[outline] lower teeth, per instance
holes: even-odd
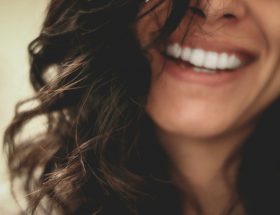
[[[215,70],[206,69],[206,68],[193,67],[193,70],[196,72],[213,73],[217,73],[217,71]]]

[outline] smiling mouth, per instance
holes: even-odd
[[[233,72],[239,70],[252,62],[256,57],[252,54],[248,52],[242,50],[238,50],[220,49],[218,52],[214,49],[205,49],[196,47],[186,46],[182,46],[178,43],[170,43],[162,53],[167,59],[171,60],[182,67],[186,67],[187,68],[192,67],[193,72],[213,74],[217,74],[223,72]]]

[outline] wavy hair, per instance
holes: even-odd
[[[164,166],[166,159],[153,137],[153,127],[144,110],[150,79],[150,66],[133,30],[137,21],[160,6],[165,1],[159,1],[143,14],[139,14],[139,9],[144,2],[137,0],[66,0],[50,0],[48,11],[39,36],[29,44],[30,66],[30,80],[36,93],[35,97],[18,104],[15,116],[5,133],[4,141],[7,152],[11,179],[21,178],[28,200],[27,214],[51,214],[56,213],[67,214],[158,214],[161,208],[160,204],[163,192],[172,193]],[[172,2],[172,9],[161,29],[156,32],[151,45],[164,40],[176,27],[185,14],[188,4],[186,0],[177,0]],[[28,139],[17,138],[21,133],[25,133],[24,128],[30,121],[39,116],[46,120],[46,127],[44,131]],[[21,108],[31,101],[35,101],[36,105],[26,110]]]
[[[36,93],[35,97],[18,104],[15,116],[5,133],[4,140],[8,158],[11,180],[21,178],[27,197],[28,207],[24,214],[45,214],[82,215],[98,214],[103,215],[124,214],[181,214],[179,193],[172,184],[167,171],[168,158],[157,142],[153,129],[153,124],[145,112],[145,104],[150,82],[150,64],[145,55],[145,48],[141,47],[133,30],[136,22],[160,6],[165,0],[159,0],[146,12],[139,14],[142,2],[138,0],[51,0],[40,34],[29,46],[31,83]],[[263,114],[255,131],[244,144],[241,164],[238,179],[237,189],[248,215],[280,214],[279,204],[280,184],[280,140],[278,131],[280,119],[280,102],[278,98]],[[171,10],[162,27],[155,34],[150,46],[163,42],[176,28],[188,9],[189,0],[172,0]],[[37,117],[43,117],[46,121],[44,131],[26,139],[19,138],[27,124]],[[27,109],[21,108],[31,101],[36,101],[35,105]]]

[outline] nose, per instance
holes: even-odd
[[[196,2],[195,3],[191,5],[190,9],[193,14],[199,19],[200,19],[204,20],[204,24],[205,22],[212,25],[217,24],[222,22],[222,23],[230,21],[237,21],[243,19],[246,14],[246,9],[243,0],[199,0],[201,1],[196,0]]]

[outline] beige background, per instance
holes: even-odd
[[[0,0],[0,103],[0,132],[1,144],[4,129],[13,116],[14,106],[16,102],[32,95],[31,88],[28,81],[28,65],[27,44],[38,34],[42,21],[46,6],[48,2],[47,0]],[[9,192],[9,186],[7,178],[7,174],[5,168],[5,158],[2,152],[2,147],[0,147],[0,205],[0,215],[12,215],[16,214],[17,208],[15,204],[11,199]]]

